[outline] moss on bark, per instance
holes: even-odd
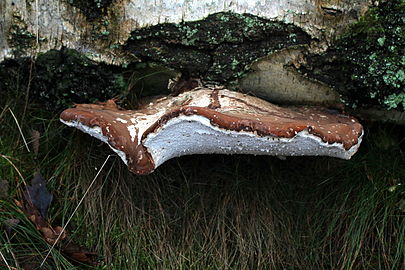
[[[92,103],[105,101],[112,98],[120,98],[120,105],[129,108],[135,108],[139,102],[139,98],[152,95],[171,94],[167,87],[169,79],[175,77],[177,73],[167,68],[147,63],[136,63],[123,67],[94,62],[83,54],[75,50],[65,48],[61,50],[52,50],[38,56],[34,59],[26,57],[6,60],[0,63],[0,93],[10,96],[16,93],[28,93],[27,101],[43,106],[48,110],[57,112],[75,103]]]
[[[122,73],[123,69],[119,67],[93,62],[83,55],[74,50],[68,49],[52,50],[44,54],[38,55],[36,59],[26,58],[9,59],[0,63],[0,89],[5,92],[14,90],[28,92],[29,96],[28,100],[45,105],[48,110],[57,111],[62,109],[74,103],[85,103],[105,100],[116,96],[125,89],[125,83]]]

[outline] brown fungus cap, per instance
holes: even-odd
[[[331,145],[341,148],[330,155],[345,158],[350,158],[356,151],[346,154],[353,146],[357,150],[363,131],[361,124],[353,117],[320,107],[281,107],[251,96],[226,90],[198,88],[173,97],[156,98],[136,110],[120,110],[112,100],[102,104],[80,104],[61,113],[61,120],[67,125],[76,127],[108,143],[124,160],[132,172],[139,174],[150,173],[165,160],[179,155],[198,153],[199,150],[188,151],[180,146],[177,152],[172,149],[168,157],[158,161],[160,153],[167,151],[165,146],[161,146],[158,150],[149,148],[144,144],[151,138],[165,130],[166,126],[171,126],[176,133],[175,125],[167,125],[172,120],[179,119],[190,122],[208,118],[210,127],[214,130],[224,133],[224,141],[231,132],[233,136],[250,134],[258,138],[294,139],[302,132],[307,132],[310,137],[320,139],[319,144],[326,148]],[[280,153],[275,150],[264,149],[263,153],[251,150],[242,149],[239,153],[271,154]],[[312,147],[304,155],[319,155],[316,147]],[[179,133],[194,132],[194,127],[187,130],[179,130]],[[289,154],[298,156],[297,147]],[[214,150],[215,153],[228,153],[221,150]],[[329,155],[325,150],[320,155]],[[206,153],[205,149],[200,149],[202,153]],[[236,153],[232,148],[229,153]],[[340,150],[343,154],[335,153]],[[198,116],[198,119],[190,116]],[[147,145],[159,145],[151,143]],[[288,151],[283,155],[289,155]]]

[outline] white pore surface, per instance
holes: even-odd
[[[100,126],[89,127],[77,121],[65,121],[61,119],[60,120],[61,122],[70,127],[74,127],[98,139],[103,142],[108,144],[111,149],[118,154],[125,164],[127,165],[127,163],[126,154],[122,151],[118,150],[111,146],[109,142],[107,137],[103,135],[101,128]]]
[[[311,134],[306,130],[301,131],[294,138],[281,138],[270,136],[260,137],[252,133],[240,131],[231,131],[212,126],[209,119],[196,115],[190,116],[180,116],[170,120],[155,133],[150,133],[144,140],[144,145],[151,154],[157,167],[171,158],[185,155],[200,154],[245,154],[264,155],[287,156],[330,156],[345,159],[350,159],[352,155],[356,152],[361,142],[361,136],[358,143],[346,151],[340,143],[329,144],[324,142],[318,137]]]

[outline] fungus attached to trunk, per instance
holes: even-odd
[[[69,126],[78,128],[108,144],[122,159],[133,173],[146,174],[151,172],[164,162],[174,157],[195,154],[245,154],[287,156],[329,156],[348,159],[356,152],[360,144],[363,132],[361,124],[353,117],[337,113],[336,111],[318,107],[281,107],[251,96],[227,90],[199,88],[178,95],[154,99],[137,110],[121,110],[112,100],[102,104],[80,104],[61,113],[61,121]]]

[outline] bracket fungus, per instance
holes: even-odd
[[[89,134],[108,144],[121,158],[133,173],[140,174],[150,173],[164,162],[174,157],[195,154],[245,154],[287,156],[330,156],[349,160],[357,151],[362,139],[363,129],[361,125],[355,118],[322,107],[281,107],[252,96],[223,89],[212,89],[199,87],[179,95],[154,99],[136,110],[122,110],[112,101],[100,104],[79,104],[62,112],[60,118],[63,123]]]

